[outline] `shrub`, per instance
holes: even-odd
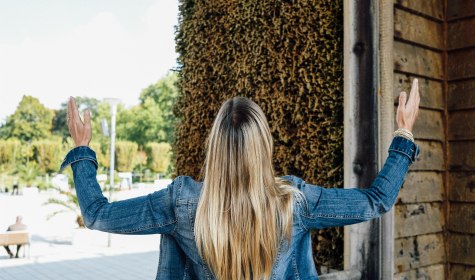
[[[120,172],[132,172],[135,167],[138,163],[136,157],[138,151],[138,147],[137,143],[128,141],[120,140],[116,142],[115,150],[116,164],[116,169]]]
[[[39,170],[43,172],[57,172],[59,168],[62,161],[62,157],[64,156],[61,139],[56,140],[37,140],[32,143],[34,160],[36,161]]]
[[[108,146],[103,145],[99,142],[94,141],[89,144],[90,148],[94,150],[96,154],[96,158],[98,162],[99,166],[99,168],[109,168],[110,166],[110,147]],[[106,152],[103,151],[105,150]]]
[[[157,143],[151,142],[153,143],[147,143],[145,148],[147,155],[148,161],[148,165],[151,170],[158,173],[162,173],[166,172],[170,163],[171,153],[171,148],[170,144],[166,143]]]
[[[7,169],[13,167],[17,161],[21,160],[21,143],[19,140],[15,139],[9,139],[7,140],[0,140],[0,168],[5,169]]]

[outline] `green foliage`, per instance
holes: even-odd
[[[40,103],[38,99],[30,96],[23,96],[23,97],[13,115],[9,116],[4,126],[2,126],[0,130],[2,131],[0,134],[4,139],[9,138],[16,138],[24,142],[26,142],[38,139],[44,139],[50,135],[52,126],[52,120],[54,115],[53,111],[47,108]]]
[[[24,96],[14,114],[8,117],[5,124],[0,126],[0,171],[2,176],[18,176],[19,181],[32,185],[48,185],[37,178],[47,173],[56,172],[67,151],[74,147],[67,126],[67,102],[62,103],[60,109],[52,110],[45,108],[36,98],[29,96]],[[141,171],[147,164],[147,155],[144,149],[146,143],[159,141],[170,142],[174,137],[175,118],[173,114],[173,107],[178,94],[175,86],[177,79],[176,73],[170,74],[144,89],[140,96],[140,104],[131,108],[126,108],[120,103],[117,109],[117,118],[116,169],[120,171],[132,171],[138,164]],[[102,134],[101,120],[105,119],[109,124],[110,130],[110,105],[93,98],[75,97],[80,113],[87,109],[92,112],[92,120],[93,140],[90,144],[92,149],[96,152],[99,168],[110,168],[110,138]],[[170,164],[164,162],[165,166],[170,168]],[[71,172],[68,168],[65,172]]]
[[[147,99],[144,103],[122,112],[117,119],[117,136],[122,139],[135,142],[142,146],[153,139],[164,139],[166,136],[162,128],[163,122],[162,114],[158,106],[151,99]]]
[[[40,171],[48,173],[50,172],[54,172],[58,171],[61,162],[64,155],[62,147],[61,139],[53,140],[38,140],[33,142],[32,144],[34,152],[34,158],[37,164]]]
[[[101,145],[101,143],[97,141],[92,141],[89,145],[91,149],[95,151],[97,160],[99,165],[99,167],[104,167],[109,168],[110,166],[110,150],[108,146],[109,145]]]
[[[180,120],[173,151],[176,155],[176,173],[199,177],[205,154],[204,143],[221,104],[228,98],[239,95],[251,98],[262,108],[268,119],[274,140],[274,165],[278,175],[293,174],[309,182],[328,187],[343,187],[343,0],[318,0],[284,1],[269,0],[253,1],[206,1],[180,0],[180,21],[177,36],[177,48],[180,64],[179,81],[180,97],[175,111]],[[343,231],[341,227],[316,231],[312,236],[317,267],[323,264],[332,268],[342,269],[343,256]]]
[[[76,222],[79,228],[85,228],[83,218],[81,213],[77,196],[74,192],[68,191],[70,192],[65,192],[58,190],[62,196],[62,198],[50,198],[42,205],[56,205],[61,207],[63,209],[50,213],[47,218],[48,220],[57,215],[63,213],[72,212],[76,214]]]
[[[15,139],[10,139],[6,140],[0,140],[0,170],[4,170],[12,167],[16,165],[15,164],[21,160],[21,143],[19,140]]]
[[[116,169],[120,172],[132,172],[135,167],[138,163],[137,156],[138,151],[138,147],[137,143],[132,142],[128,141],[117,141],[115,149],[116,165]]]
[[[158,173],[164,173],[167,171],[170,164],[171,152],[171,145],[167,143],[158,143],[150,142],[152,143],[147,143],[145,148],[147,155],[148,161],[148,165],[151,170]]]
[[[151,98],[158,107],[161,113],[162,122],[161,129],[162,133],[161,137],[154,139],[154,141],[172,143],[174,140],[174,135],[176,124],[176,118],[173,112],[178,96],[178,91],[177,87],[178,75],[171,71],[167,76],[159,80],[155,85],[151,85],[142,92],[140,98],[142,104],[146,104]]]
[[[117,121],[117,134],[120,138],[138,143],[142,147],[149,142],[165,142],[172,143],[174,139],[174,132],[176,123],[176,119],[173,113],[173,109],[175,105],[178,94],[176,86],[177,76],[175,73],[171,73],[161,79],[155,84],[151,85],[142,91],[140,98],[140,104],[128,110],[124,110],[119,115]]]
[[[30,161],[25,164],[21,164],[17,166],[16,171],[17,171],[16,175],[18,175],[20,179],[19,181],[24,183],[28,186],[34,186],[34,185],[39,180],[37,180],[40,175],[40,171],[39,170],[36,162],[32,161]]]

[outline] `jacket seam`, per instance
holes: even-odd
[[[295,254],[295,250],[292,254],[292,262],[294,270],[294,273],[297,280],[301,279],[300,278],[299,271],[298,272],[298,267]]]
[[[279,243],[279,248],[275,261],[274,266],[275,264],[275,268],[277,268],[280,261],[280,260],[282,253],[283,248],[285,241],[285,239],[282,239]],[[277,279],[277,269],[274,269],[273,267],[273,274],[272,279],[275,280]]]
[[[367,218],[374,217],[374,213],[370,213],[372,214],[364,215],[343,215],[325,214],[316,214],[311,216],[302,214],[302,216],[309,219],[325,218],[329,218],[348,219],[352,219]]]
[[[189,267],[189,262],[188,257],[186,257],[185,264],[184,272],[183,276],[183,280],[186,280],[187,279],[187,275]]]
[[[151,226],[142,227],[130,230],[119,230],[116,232],[125,233],[129,233],[138,232],[150,229],[158,228],[163,227],[177,223],[176,222],[176,220],[172,220],[174,221],[171,221],[164,223],[149,225]]]
[[[177,211],[178,199],[181,194],[181,190],[183,178],[180,176],[174,179],[178,182],[178,190],[176,191],[177,197],[173,197],[173,195],[175,192],[174,188],[172,191],[172,203],[174,203],[173,208],[175,223],[177,223],[178,220],[177,215]],[[171,231],[172,236],[176,237],[175,232],[176,234],[176,229],[177,225],[175,224],[175,226],[172,232]],[[175,186],[175,184],[173,184],[173,189]]]
[[[299,204],[299,209],[297,211],[300,216],[299,217],[299,223],[302,228],[306,231],[310,230],[305,226],[305,225],[303,221],[302,216],[304,217],[303,210],[304,205],[299,201],[297,201],[297,204]]]

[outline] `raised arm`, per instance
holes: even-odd
[[[369,188],[365,189],[359,189],[355,188],[351,189],[326,188],[316,185],[308,184],[301,180],[297,182],[298,186],[303,193],[306,199],[306,205],[302,208],[301,215],[304,225],[309,229],[348,225],[376,218],[388,211],[394,204],[401,186],[407,173],[409,165],[414,162],[417,156],[420,152],[419,146],[411,141],[399,136],[393,138],[389,151],[389,155],[383,167]]]
[[[171,233],[175,227],[175,218],[173,193],[175,181],[165,189],[145,196],[110,203],[103,195],[96,178],[97,162],[95,152],[88,147],[91,137],[90,112],[85,112],[84,123],[80,119],[78,109],[72,97],[68,104],[68,128],[77,147],[68,153],[61,167],[63,170],[68,164],[72,167],[76,192],[85,224],[88,228],[108,232],[126,234],[138,234]]]
[[[411,131],[417,117],[420,98],[417,79],[414,79],[410,96],[406,103],[406,93],[401,91],[396,118],[399,128],[390,145],[388,158],[370,187],[365,189],[349,189],[323,188],[319,186],[305,183],[301,180],[297,180],[297,185],[305,195],[306,203],[301,212],[303,221],[307,228],[323,228],[333,226],[342,226],[356,223],[379,217],[393,206],[406,175],[409,167],[420,153],[420,147],[414,143]]]

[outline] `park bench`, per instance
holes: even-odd
[[[7,231],[9,232],[0,233],[0,246],[22,245],[26,246],[27,244],[28,250],[28,259],[30,255],[30,239],[29,232],[27,231]],[[26,248],[27,247],[23,248],[23,257],[25,257],[26,253]],[[12,249],[12,251],[17,249],[15,248],[10,248]]]

